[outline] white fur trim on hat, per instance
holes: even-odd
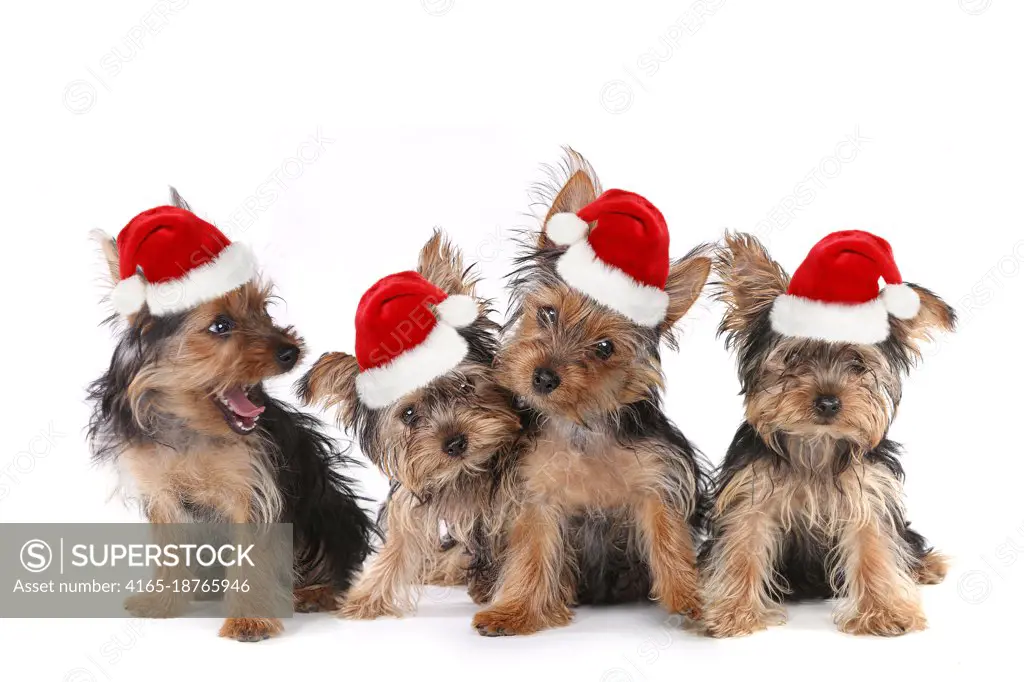
[[[882,298],[889,313],[898,318],[906,320],[914,318],[920,310],[921,302],[919,294],[912,288],[906,284],[888,285],[882,290]]]
[[[453,327],[460,328],[470,325],[476,320],[479,314],[479,308],[475,299],[467,295],[450,295],[436,307],[439,318]]]
[[[125,315],[137,312],[144,302],[148,305],[150,313],[157,316],[163,316],[185,311],[233,291],[252,279],[256,274],[256,260],[251,250],[246,244],[232,243],[227,246],[211,261],[193,269],[177,279],[158,283],[148,282],[136,275],[119,282],[112,294],[111,298],[117,311]],[[139,298],[139,293],[144,293],[144,299]]]
[[[129,315],[139,311],[146,301],[146,285],[140,275],[136,274],[118,282],[111,291],[110,299],[115,311],[123,315]]]
[[[664,320],[670,299],[666,291],[640,283],[621,270],[611,266],[600,260],[587,240],[582,240],[572,245],[558,258],[556,270],[565,282],[602,304],[616,311],[642,326],[654,327]]]
[[[548,237],[558,245],[566,245],[573,244],[579,241],[586,235],[590,225],[573,213],[563,212],[554,214],[547,222],[545,226],[545,231]]]
[[[834,342],[869,344],[879,343],[888,338],[890,331],[887,307],[881,296],[869,302],[854,305],[822,302],[791,295],[785,293],[775,300],[770,315],[771,325],[776,332],[788,336]]]
[[[360,372],[356,378],[356,387],[359,398],[368,408],[377,409],[389,406],[405,395],[427,384],[457,367],[464,359],[468,351],[468,344],[454,328],[445,322],[439,322],[423,342],[399,355],[387,364]]]

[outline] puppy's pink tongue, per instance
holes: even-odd
[[[232,411],[236,414],[243,417],[255,417],[263,413],[266,407],[261,406],[257,406],[249,400],[241,386],[237,386],[230,389],[223,394],[224,399],[227,401]]]

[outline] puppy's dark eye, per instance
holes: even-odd
[[[400,418],[404,424],[411,425],[415,421],[416,417],[415,410],[413,406],[408,406],[401,412]]]
[[[538,316],[538,322],[543,326],[552,326],[557,323],[558,317],[558,311],[554,308],[549,306],[545,306],[538,309],[537,318]]]
[[[208,328],[208,331],[213,334],[219,336],[225,336],[233,330],[235,325],[231,319],[223,315],[218,315],[213,322]]]
[[[598,358],[605,360],[609,358],[614,352],[614,345],[612,341],[606,339],[599,342],[594,346],[594,351]]]
[[[466,394],[470,394],[474,392],[475,386],[471,380],[467,379],[459,385],[459,389],[462,393]]]
[[[852,372],[856,375],[862,375],[867,373],[868,369],[866,364],[861,360],[858,359],[851,362],[850,367]]]

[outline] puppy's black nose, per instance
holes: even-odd
[[[276,358],[279,365],[285,371],[292,369],[298,360],[299,354],[299,348],[291,344],[286,344],[279,347],[276,353]]]
[[[826,395],[817,397],[814,402],[815,411],[822,417],[834,417],[841,411],[841,402],[838,397],[830,395]]]
[[[532,383],[534,392],[538,394],[545,395],[549,394],[555,390],[560,385],[561,381],[560,377],[550,369],[546,368],[538,368],[534,371]]]
[[[468,445],[468,441],[465,435],[460,434],[446,440],[443,445],[443,449],[446,454],[451,457],[458,457],[464,454]]]

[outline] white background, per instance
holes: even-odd
[[[639,191],[653,200],[669,219],[675,256],[729,228],[756,231],[791,272],[818,238],[838,228],[868,228],[890,239],[905,278],[936,290],[961,313],[961,329],[935,345],[906,385],[904,405],[890,434],[906,445],[908,505],[915,525],[956,561],[945,585],[923,589],[930,630],[890,641],[838,634],[825,604],[791,608],[789,625],[741,640],[714,641],[668,627],[654,606],[580,610],[572,626],[526,638],[482,639],[469,626],[474,609],[463,592],[431,591],[416,617],[367,623],[320,615],[295,617],[282,638],[254,646],[220,640],[216,621],[0,621],[0,677],[9,680],[114,681],[200,679],[390,678],[644,680],[753,676],[818,679],[941,675],[972,679],[1003,667],[1019,671],[1024,540],[1020,431],[1020,343],[1024,256],[1021,204],[1024,105],[1020,98],[1024,7],[1010,0],[947,0],[771,3],[742,0],[657,3],[439,0],[311,3],[143,2],[7,3],[0,29],[4,76],[2,118],[4,366],[7,387],[0,452],[0,518],[3,522],[136,520],[137,514],[113,498],[111,472],[91,467],[84,439],[84,387],[104,369],[113,345],[100,303],[102,267],[86,235],[95,226],[116,233],[136,212],[165,201],[167,184],[174,183],[199,213],[256,248],[285,301],[277,316],[299,327],[315,359],[322,351],[353,349],[352,318],[359,294],[379,276],[410,266],[433,225],[441,225],[482,265],[485,292],[503,301],[501,276],[509,270],[513,229],[531,225],[526,189],[569,143],[589,157],[606,185]],[[733,362],[714,335],[721,309],[705,300],[686,320],[682,352],[666,356],[669,414],[714,462],[719,461],[742,415]],[[358,473],[367,491],[379,497],[384,481],[369,467]],[[279,190],[273,201],[252,198],[269,183]]]

